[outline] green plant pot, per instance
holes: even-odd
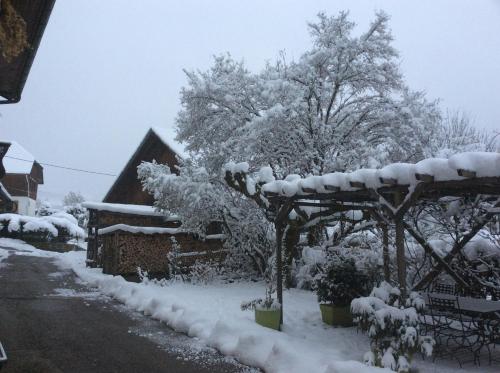
[[[260,325],[276,330],[280,331],[280,309],[270,309],[272,310],[264,309],[255,309],[255,321]]]
[[[329,325],[336,326],[348,327],[353,326],[353,318],[350,309],[350,305],[344,306],[338,306],[330,304],[320,304],[320,308],[323,322]]]

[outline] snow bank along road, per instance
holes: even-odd
[[[210,356],[181,353],[188,362],[176,366],[176,357],[182,349],[176,341],[204,350],[214,348],[223,354],[242,363],[259,368],[269,373],[364,373],[385,371],[378,368],[368,367],[360,362],[364,353],[369,350],[369,339],[354,328],[331,328],[322,323],[316,297],[312,292],[294,289],[285,292],[284,331],[278,332],[255,324],[252,312],[239,310],[241,302],[264,296],[264,283],[214,283],[207,285],[196,285],[179,282],[162,286],[152,283],[131,283],[118,276],[103,275],[101,270],[85,268],[85,252],[53,253],[38,250],[19,241],[0,238],[0,247],[12,247],[16,255],[36,255],[31,262],[26,258],[9,257],[5,269],[0,262],[0,284],[8,277],[6,288],[1,290],[0,297],[7,293],[18,294],[18,310],[11,299],[9,308],[0,298],[0,339],[14,342],[14,353],[10,348],[11,358],[20,346],[12,329],[9,333],[2,320],[10,317],[9,323],[16,323],[21,330],[36,331],[45,329],[45,334],[27,335],[24,340],[35,345],[39,355],[46,350],[53,362],[60,362],[54,350],[59,349],[66,355],[62,371],[88,371],[73,368],[71,359],[88,362],[103,368],[94,371],[112,372],[117,371],[162,372],[207,371],[204,367],[193,365],[193,361],[209,361],[212,372],[247,371],[251,368],[221,363],[221,356],[212,352]],[[58,269],[50,264],[50,259],[60,268],[71,269],[87,287],[82,290],[94,289],[86,299],[63,300],[62,296],[69,297],[77,286],[70,275],[59,277],[52,275],[53,284],[47,281],[47,274]],[[423,361],[416,355],[416,367],[420,372],[453,373],[458,367],[456,361]],[[127,328],[156,341],[159,333],[168,333],[166,343],[175,354],[159,354],[152,343],[126,332]],[[467,366],[464,372],[499,372],[494,365],[481,367]],[[117,311],[116,300],[123,304],[120,309],[127,311],[127,316]],[[183,337],[169,330],[166,325],[193,338]],[[0,248],[0,260],[10,253]],[[137,326],[128,316],[135,316],[141,323]],[[45,300],[39,298],[46,294],[57,294]],[[62,342],[52,340],[51,333],[55,334]],[[20,299],[37,297],[29,303]],[[152,331],[146,320],[156,326]]]
[[[131,313],[121,306],[122,313],[117,308],[118,303],[96,292],[92,292],[75,282],[75,276],[70,272],[62,272],[53,264],[52,253],[38,253],[23,252],[24,256],[10,255],[0,238],[0,338],[10,359],[1,372],[42,372],[46,373],[69,372],[241,372],[250,370],[212,350],[194,345],[192,339],[177,333],[146,317]]]

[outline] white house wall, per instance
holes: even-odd
[[[12,201],[17,201],[18,205],[18,210],[17,212],[22,215],[35,216],[36,208],[36,201],[30,198],[26,197],[12,196]]]

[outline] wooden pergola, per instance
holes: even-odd
[[[270,203],[269,210],[272,214],[276,231],[277,293],[278,300],[283,307],[283,270],[282,249],[283,237],[289,215],[294,209],[299,215],[301,207],[315,207],[319,209],[309,218],[327,217],[348,211],[359,210],[364,212],[363,217],[374,220],[383,230],[383,251],[384,275],[386,280],[390,279],[389,260],[389,229],[393,228],[395,232],[395,239],[397,278],[403,297],[407,295],[405,248],[405,231],[434,259],[435,264],[430,272],[415,286],[414,290],[424,289],[444,270],[461,286],[466,290],[470,285],[464,280],[450,266],[451,261],[464,247],[496,214],[500,214],[500,177],[476,177],[476,171],[457,169],[457,174],[463,179],[457,180],[435,181],[434,176],[426,174],[415,174],[416,185],[400,185],[395,178],[380,178],[381,187],[375,188],[367,187],[364,182],[350,181],[351,190],[346,191],[335,185],[324,185],[325,192],[319,193],[315,189],[302,187],[299,193],[287,197],[286,193],[264,191],[264,195]],[[442,258],[415,229],[404,221],[405,215],[411,207],[423,201],[435,203],[442,197],[448,196],[459,197],[474,197],[481,195],[490,196],[494,207],[478,218],[471,230],[455,243],[448,254]]]

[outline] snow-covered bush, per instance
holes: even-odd
[[[75,219],[70,215],[63,212],[59,212],[52,215],[36,217],[25,216],[16,214],[0,214],[0,232],[1,236],[15,238],[24,239],[30,241],[38,241],[43,242],[56,240],[59,241],[66,241],[72,238],[83,238],[85,234],[84,230],[78,226]]]
[[[400,290],[383,281],[380,286],[374,288],[369,296],[354,299],[351,303],[351,310],[355,321],[363,331],[367,333],[371,341],[371,351],[365,354],[365,364],[387,368],[400,372],[409,372],[413,354],[420,351],[429,357],[432,353],[434,342],[433,338],[423,334],[423,330],[419,316],[419,312],[423,310],[425,303],[418,293],[412,292],[403,305]]]
[[[52,205],[49,201],[45,200],[37,200],[36,203],[36,216],[46,216],[51,215],[59,211],[58,209],[52,207]]]
[[[250,301],[242,302],[241,307],[240,305],[242,311],[249,310],[278,310],[282,307],[277,300],[273,296],[274,291],[272,287],[266,287],[266,294],[265,298],[261,298],[255,299]]]
[[[194,284],[207,284],[212,282],[222,274],[223,270],[218,263],[211,261],[197,261],[189,267],[189,272],[187,277],[190,282]]]
[[[326,256],[326,252],[324,247],[318,246],[314,247],[306,246],[302,250],[300,260],[296,261],[294,266],[293,275],[297,288],[310,290],[313,289],[316,275],[318,275],[322,265],[324,264]]]
[[[73,216],[77,219],[78,224],[80,227],[85,228],[87,223],[88,217],[88,210],[81,205],[86,199],[78,192],[70,192],[63,198],[63,208],[65,212]]]
[[[348,306],[354,298],[364,295],[367,291],[367,276],[358,270],[353,259],[335,253],[328,255],[326,260],[315,279],[315,289],[320,303],[334,304],[338,306]]]

